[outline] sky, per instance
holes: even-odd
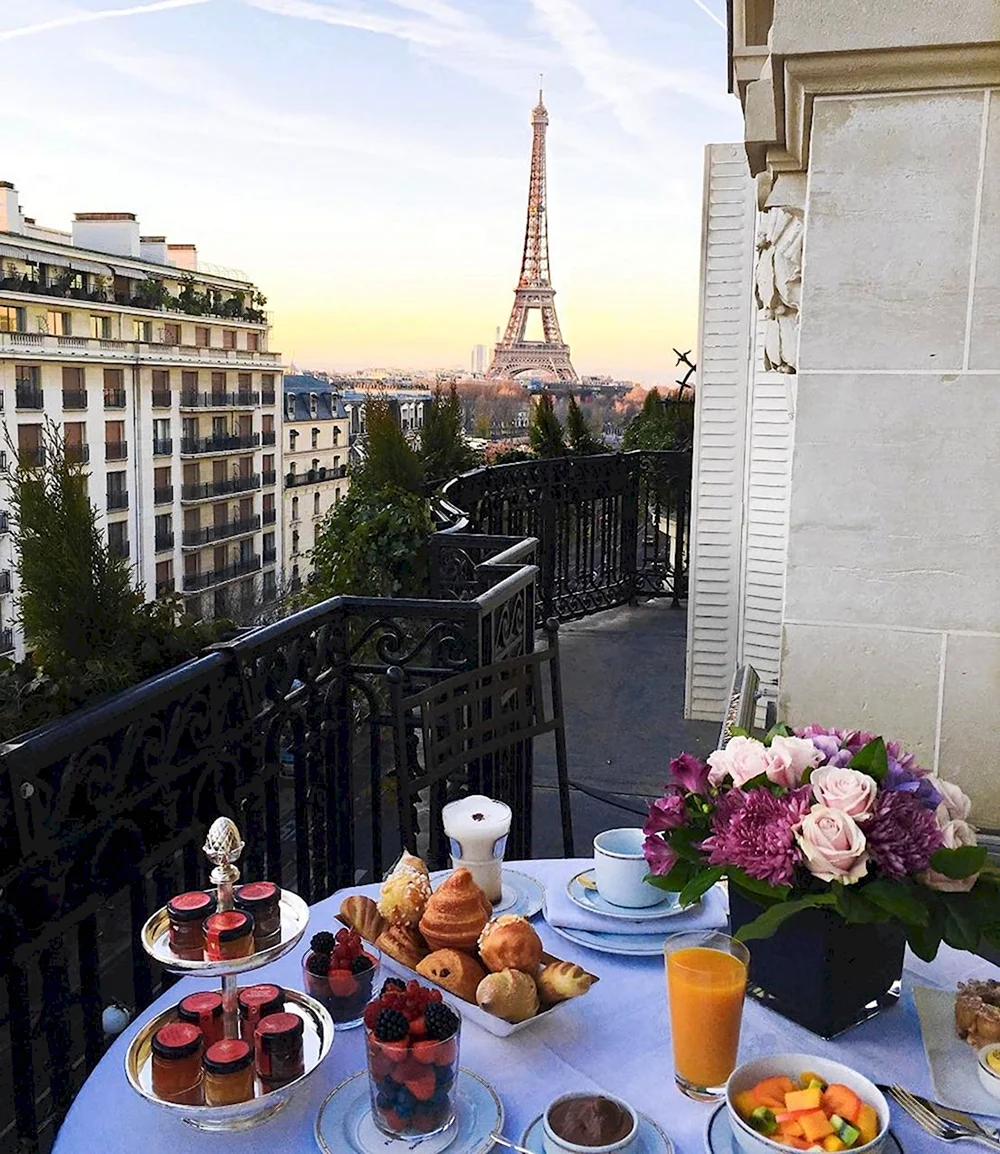
[[[548,111],[548,207],[552,275],[559,318],[577,370],[654,383],[674,378],[672,347],[689,348],[696,340],[703,149],[706,143],[742,138],[738,100],[726,93],[725,0],[0,0],[1,177],[17,185],[24,210],[41,224],[67,229],[75,211],[132,211],[146,233],[198,246],[200,260],[246,272],[265,292],[275,322],[270,345],[300,369],[468,367],[474,344],[491,345],[510,313],[523,243],[531,140],[530,116],[542,72]]]

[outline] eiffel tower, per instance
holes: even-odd
[[[545,137],[549,120],[540,89],[538,103],[532,114],[533,136],[527,218],[520,278],[516,288],[513,308],[503,339],[496,344],[487,378],[508,377],[533,370],[546,372],[565,382],[577,382],[578,378],[570,360],[569,346],[563,341],[554,304],[555,291],[550,281],[546,200],[546,162]],[[528,316],[531,309],[540,310],[544,337],[542,341],[525,340]]]

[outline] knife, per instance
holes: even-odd
[[[931,1112],[946,1120],[976,1131],[995,1141],[1000,1141],[1000,1130],[986,1126],[969,1114],[940,1104],[909,1090],[908,1092]],[[890,1087],[878,1083],[878,1089],[891,1097]]]

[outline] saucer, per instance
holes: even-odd
[[[709,1154],[742,1154],[734,1139],[726,1105],[722,1104],[717,1108],[708,1121],[705,1136],[705,1146]],[[904,1154],[903,1148],[891,1130],[887,1134],[881,1154]]]
[[[315,1125],[315,1137],[322,1154],[384,1154],[391,1151],[437,1154],[445,1150],[452,1154],[483,1154],[493,1148],[491,1133],[500,1131],[503,1124],[503,1108],[497,1094],[487,1082],[467,1069],[460,1068],[457,1084],[456,1121],[445,1133],[420,1140],[410,1137],[391,1138],[379,1131],[372,1120],[367,1071],[361,1071],[338,1085],[328,1096],[321,1107]]]
[[[544,898],[544,888],[536,879],[519,871],[504,867],[502,871],[502,895],[498,902],[493,904],[493,916],[508,914],[531,918],[541,911]],[[431,874],[431,880],[436,889],[437,883],[450,875],[453,870],[441,870]]]
[[[554,933],[575,944],[595,951],[627,957],[641,957],[662,956],[665,941],[669,934],[662,931],[646,934],[618,934],[610,932],[601,932],[556,926],[549,921],[548,926]]]
[[[640,1113],[639,1118],[640,1122],[636,1138],[629,1148],[628,1154],[674,1154],[674,1147],[671,1140],[652,1119]],[[543,1116],[539,1115],[530,1123],[519,1143],[535,1154],[544,1154],[543,1143]]]
[[[685,912],[691,907],[681,907],[676,893],[663,892],[660,900],[652,906],[636,908],[628,908],[612,904],[599,894],[594,878],[595,870],[590,868],[573,877],[567,884],[567,894],[576,905],[590,912],[610,918],[622,919],[634,922],[671,916],[676,913]]]

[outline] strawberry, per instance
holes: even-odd
[[[376,999],[368,1004],[365,1009],[363,1016],[364,1024],[368,1030],[373,1030],[379,1012],[382,1007],[379,1000]]]
[[[417,1078],[423,1074],[426,1070],[426,1066],[422,1065],[417,1061],[408,1053],[406,1059],[398,1063],[393,1071],[392,1076],[395,1081],[402,1084],[406,1084],[407,1080],[413,1078]]]
[[[411,1039],[420,1039],[426,1037],[426,1025],[424,1017],[422,1015],[411,1020],[409,1026],[409,1034]]]
[[[357,980],[349,969],[331,969],[328,974],[328,982],[331,993],[334,997],[347,998],[355,994],[359,988]]]
[[[409,1048],[407,1040],[395,1042],[384,1042],[378,1043],[381,1049],[382,1054],[391,1062],[396,1063],[401,1063],[406,1060],[409,1052]]]
[[[411,1050],[412,1057],[419,1063],[425,1065],[432,1065],[435,1063],[438,1050],[440,1043],[430,1040],[422,1040],[414,1043]]]
[[[436,1044],[436,1054],[434,1060],[435,1064],[439,1066],[448,1066],[455,1060],[457,1053],[457,1049],[455,1039],[453,1038]]]
[[[382,1119],[389,1128],[395,1131],[401,1131],[406,1125],[405,1121],[397,1114],[395,1110],[387,1110],[382,1112]]]
[[[418,1101],[428,1101],[433,1097],[436,1087],[436,1080],[432,1071],[424,1066],[418,1076],[409,1078],[403,1083]]]

